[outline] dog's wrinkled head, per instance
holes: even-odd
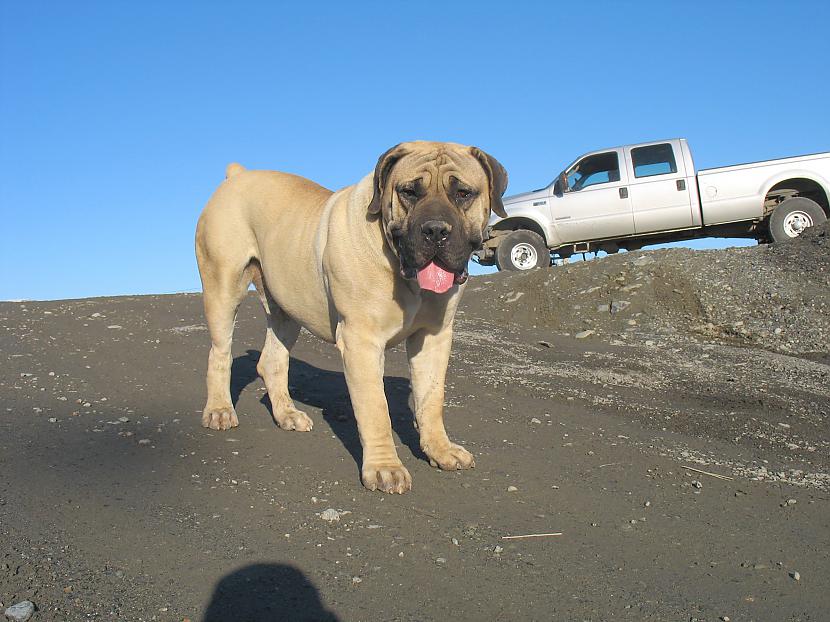
[[[380,214],[386,238],[399,259],[401,276],[408,279],[417,279],[422,289],[443,293],[457,283],[464,283],[467,278],[467,265],[472,252],[482,245],[484,229],[492,211],[506,217],[501,199],[508,182],[507,172],[494,158],[477,148],[451,143],[417,141],[398,144],[379,157],[374,176],[374,193],[368,208],[369,214]]]

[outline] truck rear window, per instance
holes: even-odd
[[[678,172],[671,143],[664,143],[631,149],[631,155],[634,168],[634,173],[637,178],[674,173]]]

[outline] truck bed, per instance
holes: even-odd
[[[830,152],[821,153],[700,170],[696,173],[704,226],[709,226],[744,221],[760,221],[766,215],[764,209],[764,196],[778,184],[788,180],[801,179],[821,182],[824,187],[830,186]]]

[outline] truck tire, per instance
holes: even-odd
[[[785,200],[775,207],[768,224],[769,234],[774,242],[781,242],[796,238],[808,227],[816,225],[825,221],[827,217],[819,204],[805,197],[793,197]]]
[[[520,271],[543,267],[549,267],[551,262],[550,253],[542,237],[533,231],[525,230],[517,230],[503,236],[496,250],[496,263],[499,270]]]

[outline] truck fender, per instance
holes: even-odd
[[[509,231],[517,229],[525,229],[533,231],[540,235],[545,241],[546,245],[550,248],[558,245],[558,240],[556,235],[550,229],[550,223],[544,223],[533,210],[522,210],[510,211],[507,218],[499,219],[489,225],[488,231],[498,232],[501,231]]]
[[[813,171],[809,171],[801,169],[796,169],[780,173],[766,180],[763,185],[759,190],[760,196],[765,199],[773,187],[785,181],[792,179],[805,179],[816,183],[824,191],[826,199],[830,200],[830,182],[822,176]]]

